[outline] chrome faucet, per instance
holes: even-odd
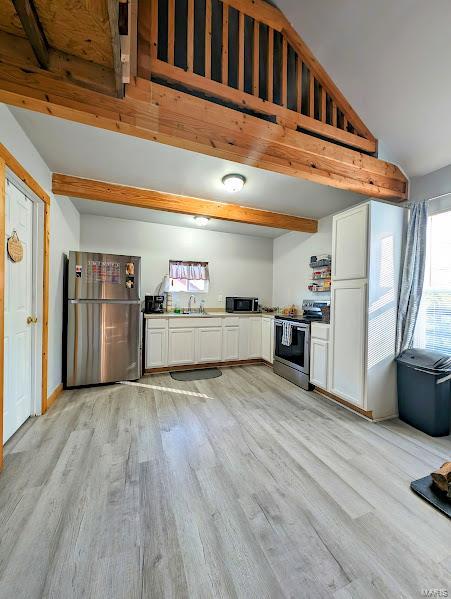
[[[191,295],[188,302],[188,313],[191,313],[192,309],[192,301],[194,301],[194,305],[196,302],[196,300],[195,296]]]

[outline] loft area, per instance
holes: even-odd
[[[332,139],[345,146],[356,147],[368,154],[377,154],[374,139],[349,106],[336,97],[336,88],[331,90],[314,68],[312,57],[302,54],[303,43],[298,36],[293,39],[284,28],[284,18],[278,10],[274,10],[282,19],[281,23],[274,23],[264,15],[258,17],[247,14],[231,4],[218,0],[154,0],[150,17],[151,43],[149,49],[151,56],[150,65],[144,74],[146,78],[166,84],[201,97],[207,97],[222,105],[271,120],[295,130],[303,130],[325,139]]]

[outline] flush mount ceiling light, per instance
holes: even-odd
[[[230,174],[223,177],[222,182],[226,189],[230,193],[235,193],[240,192],[243,188],[246,182],[246,178],[244,176],[237,174]]]
[[[210,219],[206,217],[202,216],[194,216],[194,219],[195,221],[198,226],[206,226],[208,223]]]

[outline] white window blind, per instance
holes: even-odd
[[[416,347],[421,347],[446,353],[451,354],[451,211],[431,215],[428,220],[427,246],[425,276],[423,295],[416,327],[414,343]]]

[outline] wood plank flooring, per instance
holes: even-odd
[[[425,475],[451,457],[451,438],[433,439],[396,420],[374,425],[317,395],[304,392],[260,365],[224,369],[222,378],[195,382],[176,382],[167,374],[144,377],[138,385],[116,385],[65,392],[45,416],[29,420],[6,446],[5,467],[0,476],[0,599],[140,598],[336,598],[420,597],[424,589],[446,589],[451,596],[451,522],[409,491],[409,481]]]

